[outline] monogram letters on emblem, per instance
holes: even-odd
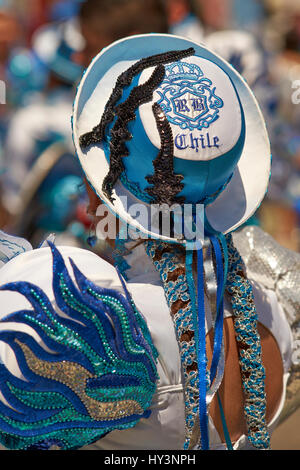
[[[178,125],[181,129],[192,131],[206,129],[215,121],[219,118],[219,111],[224,106],[224,102],[216,93],[216,87],[213,87],[213,82],[209,79],[204,77],[202,70],[197,65],[179,61],[170,65],[166,66],[166,76],[161,86],[157,91],[160,97],[158,103],[166,115],[170,123],[174,125]]]

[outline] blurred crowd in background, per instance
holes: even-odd
[[[93,221],[87,210],[87,191],[72,143],[71,120],[72,106],[78,84],[85,69],[98,52],[115,40],[130,34],[153,32],[166,32],[183,36],[205,44],[231,63],[248,82],[261,106],[269,133],[273,156],[269,190],[264,201],[249,223],[258,224],[284,246],[300,252],[300,0],[48,0],[0,0],[0,228],[12,234],[26,237],[36,248],[50,233],[55,233],[59,243],[88,247],[87,242]],[[92,249],[104,250],[100,242],[99,246]]]

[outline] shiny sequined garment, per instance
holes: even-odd
[[[0,364],[0,391],[3,398],[0,403],[0,441],[6,448],[16,450],[39,449],[76,449],[93,442],[115,429],[133,428],[139,420],[150,415],[149,409],[158,378],[156,368],[157,352],[153,345],[146,323],[135,307],[122,280],[125,295],[111,289],[100,288],[87,279],[70,259],[77,285],[72,281],[60,252],[51,244],[53,259],[53,289],[56,305],[64,315],[58,313],[44,292],[35,285],[22,281],[3,286],[1,290],[18,292],[28,300],[33,309],[16,312],[3,319],[1,323],[16,322],[33,328],[44,344],[43,348],[31,335],[21,331],[1,330],[0,340],[10,346],[14,353],[24,380],[13,375],[4,364]]]

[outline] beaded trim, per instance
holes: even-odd
[[[196,333],[193,312],[192,300],[190,297],[185,265],[185,253],[183,249],[177,245],[171,246],[166,243],[152,240],[145,242],[147,254],[152,260],[156,269],[160,275],[164,288],[166,299],[169,306],[172,319],[173,320],[178,342],[185,385],[184,390],[186,416],[184,449],[189,449],[190,443],[193,438],[194,429],[198,430],[199,426],[198,412],[199,408],[199,383],[197,359],[197,354],[195,338]],[[207,374],[207,389],[209,386],[209,377]]]
[[[265,418],[266,406],[266,399],[264,386],[265,372],[262,364],[260,339],[257,329],[257,314],[251,285],[245,275],[245,267],[239,254],[233,244],[231,235],[227,235],[226,239],[228,247],[228,272],[226,289],[231,301],[234,319],[234,324],[239,351],[239,355],[245,402],[244,409],[248,430],[248,438],[252,445],[259,449],[269,449],[270,442]],[[195,342],[196,333],[192,302],[189,292],[185,262],[183,249],[177,246],[155,241],[146,241],[146,251],[152,260],[156,269],[159,273],[164,287],[166,298],[174,324],[180,351],[185,387],[186,431],[185,449],[191,448],[197,444],[197,435],[199,438],[199,420],[198,415],[199,393],[199,383],[197,357],[197,352]],[[210,382],[209,371],[207,371],[207,393],[213,393],[209,388]]]
[[[260,449],[267,449],[271,446],[266,421],[265,371],[262,362],[260,337],[257,328],[257,314],[251,285],[246,276],[246,269],[241,257],[233,243],[231,234],[226,236],[228,248],[228,255],[229,267],[227,279],[227,291],[230,296],[233,310],[234,325],[239,353],[239,357],[245,401],[244,409],[248,432],[248,437],[252,445]]]
[[[13,313],[1,321],[22,323],[34,329],[51,353],[42,348],[29,334],[19,331],[0,331],[0,340],[11,346],[25,380],[19,379],[10,373],[4,364],[0,364],[0,390],[7,403],[0,401],[0,442],[7,448],[16,450],[57,448],[62,449],[75,449],[92,443],[113,430],[132,428],[142,417],[147,418],[150,414],[149,410],[158,377],[156,369],[157,352],[153,345],[146,323],[135,307],[127,291],[123,295],[112,289],[104,289],[96,286],[83,275],[71,260],[72,267],[77,285],[72,281],[62,257],[57,249],[51,244],[53,259],[53,289],[57,306],[66,314],[67,318],[58,314],[44,292],[36,286],[25,282],[19,282],[6,285],[1,290],[14,291],[24,295],[34,309]]]
[[[169,63],[176,61],[194,54],[195,52],[194,48],[190,48],[182,51],[171,51],[164,53],[155,55],[142,59],[133,65],[119,76],[116,82],[116,84],[110,97],[106,105],[100,124],[97,126],[90,132],[84,135],[80,139],[80,145],[83,147],[87,147],[93,144],[96,144],[104,140],[106,127],[112,122],[116,114],[115,109],[116,104],[122,97],[124,87],[129,87],[135,76],[143,72],[147,68]]]
[[[161,141],[161,149],[153,164],[156,173],[152,176],[148,176],[145,178],[149,184],[154,186],[146,189],[147,193],[154,198],[154,203],[161,204],[166,204],[170,206],[174,203],[184,204],[185,197],[175,197],[184,189],[184,184],[181,183],[184,178],[182,175],[174,175],[174,144],[172,130],[167,118],[161,108],[157,103],[154,103],[153,107],[152,107]]]
[[[127,231],[127,227],[121,224],[120,229],[115,241],[115,246],[112,254],[114,265],[121,274],[124,279],[128,281],[127,271],[130,269],[130,265],[127,262],[125,258],[131,254],[131,250],[129,250],[127,246],[129,241]]]

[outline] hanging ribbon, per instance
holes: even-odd
[[[206,340],[205,317],[204,285],[203,262],[203,251],[201,243],[197,241],[196,245],[197,255],[197,295],[198,317],[198,359],[199,381],[199,413],[201,437],[201,446],[203,450],[209,450],[208,417],[206,398],[206,392],[207,388],[206,381],[207,359],[206,352]]]
[[[206,371],[207,367],[206,348],[205,323],[204,287],[203,270],[203,253],[201,243],[197,242],[196,244],[194,243],[187,244],[186,253],[186,274],[190,298],[191,299],[192,307],[193,321],[195,326],[195,343],[197,347],[198,368],[199,386],[199,412],[200,432],[201,446],[202,450],[209,450],[208,418],[206,400],[206,392],[207,388],[206,381]],[[197,297],[195,290],[195,284],[193,272],[193,261],[195,250],[196,249],[197,255],[197,270],[200,264],[201,267],[202,279],[197,284]]]
[[[210,240],[215,255],[217,283],[217,297],[216,316],[213,353],[213,357],[211,367],[211,385],[215,377],[217,369],[219,363],[223,341],[224,304],[224,296],[228,271],[228,254],[226,238],[221,232],[217,232],[210,224],[205,213],[204,224],[205,234]]]
[[[224,296],[228,271],[228,258],[227,243],[225,237],[222,233],[215,231],[208,221],[205,214],[204,222],[205,236],[209,239],[215,257],[216,273],[215,285],[212,281],[212,272],[209,273],[208,296],[215,300],[216,308],[216,312],[214,326],[214,337],[213,354],[210,372],[210,388],[207,401],[210,404],[216,392],[219,404],[225,438],[228,450],[233,448],[231,442],[220,398],[217,392],[222,381],[224,373],[225,360],[223,330],[224,318]]]
[[[204,225],[205,229],[205,233],[209,238],[213,247],[216,261],[217,285],[217,316],[215,326],[213,357],[211,367],[211,385],[218,371],[218,375],[216,381],[214,393],[218,390],[224,375],[225,358],[223,333],[224,317],[224,296],[226,287],[228,272],[228,253],[227,242],[224,234],[215,230],[210,224],[205,213],[205,220]],[[226,422],[225,416],[219,395],[217,391],[217,396],[225,439],[228,450],[232,450],[233,448]],[[216,369],[221,366],[221,370]]]
[[[222,252],[220,246],[218,239],[215,237],[211,237],[211,242],[215,255],[216,265],[217,287],[216,310],[216,320],[214,330],[214,338],[213,355],[210,372],[210,382],[211,385],[215,378],[217,369],[219,363],[223,340],[223,331],[224,309],[224,296],[225,284],[223,266]]]
[[[213,354],[212,362],[210,372],[209,394],[207,397],[207,381],[206,376],[207,366],[206,343],[205,310],[204,287],[205,283],[204,274],[204,261],[202,244],[199,240],[193,244],[188,244],[188,248],[186,254],[186,270],[189,289],[194,315],[195,324],[198,325],[196,338],[197,344],[199,387],[199,412],[201,449],[205,450],[209,449],[208,416],[208,405],[217,391],[221,383],[224,371],[223,336],[223,298],[225,290],[226,277],[224,275],[222,251],[223,240],[219,239],[218,234],[209,237],[215,255],[216,267],[216,288],[212,282],[211,287],[216,293],[216,315]],[[197,302],[195,299],[195,285],[192,268],[193,262],[193,252],[195,248],[197,255]],[[213,382],[218,372],[217,383],[212,387]],[[195,216],[194,223],[196,224]]]
[[[187,243],[186,258],[186,269],[188,285],[192,306],[195,329],[195,342],[197,350],[198,368],[199,392],[199,412],[200,436],[201,446],[202,450],[209,450],[209,444],[208,419],[207,400],[207,378],[206,374],[207,370],[206,339],[205,310],[204,285],[203,247],[201,241],[198,240],[194,242]],[[193,255],[196,251],[197,257],[197,281],[195,282],[193,271]],[[191,239],[191,234],[186,220],[184,220],[184,231],[186,238]],[[193,228],[197,227],[196,213],[191,220],[187,222],[192,222]],[[197,286],[197,297],[195,294],[195,286]]]
[[[223,379],[225,366],[225,356],[223,332],[223,304],[221,304],[222,308],[218,309],[218,305],[220,305],[220,282],[219,283],[219,291],[217,296],[218,287],[217,278],[212,257],[213,249],[211,239],[207,237],[205,241],[205,246],[207,249],[204,263],[205,279],[207,294],[210,302],[212,315],[212,322],[213,329],[221,332],[221,334],[215,334],[214,349],[213,357],[215,357],[216,371],[215,375],[212,367],[210,371],[211,383],[210,388],[207,394],[207,403],[208,411],[216,392],[217,394],[218,402],[220,410],[226,443],[228,449],[232,449],[232,446],[226,424],[225,418],[220,399],[219,398],[218,391]],[[218,344],[217,338],[219,338],[220,346]],[[217,258],[220,259],[220,251]],[[218,348],[221,351],[217,355]]]
[[[233,445],[232,445],[226,421],[225,416],[222,405],[221,400],[219,396],[219,393],[217,393],[218,404],[219,406],[221,418],[223,429],[225,439],[228,451],[229,450],[233,450]]]

